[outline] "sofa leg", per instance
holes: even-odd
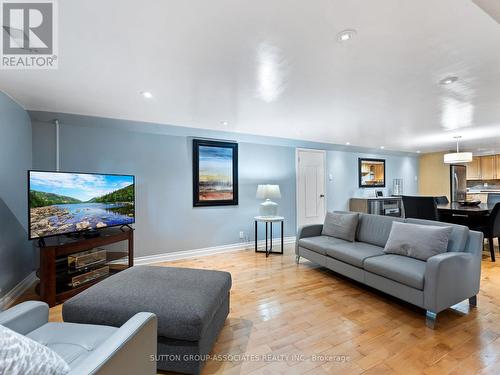
[[[432,312],[427,310],[426,313],[426,326],[429,328],[434,329],[435,327],[437,317],[437,313]]]
[[[300,255],[296,255],[296,263],[298,264],[300,261]]]
[[[472,307],[477,307],[477,295],[474,296],[469,298],[469,305]]]

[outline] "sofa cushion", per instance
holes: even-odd
[[[357,241],[372,244],[377,246],[384,247],[388,238],[394,221],[403,222],[403,219],[387,216],[364,214],[360,214],[358,228],[356,237]]]
[[[426,262],[421,260],[399,255],[388,254],[380,256],[367,258],[364,262],[364,269],[367,271],[403,284],[416,289],[423,290],[424,286],[424,279],[426,267]]]
[[[53,350],[69,364],[71,368],[75,368],[79,362],[83,361],[90,354],[118,329],[114,327],[82,324],[64,323],[48,323],[31,332],[26,336],[37,342]]]
[[[433,256],[447,251],[448,241],[449,236],[452,230],[451,226],[436,226],[416,224],[393,222],[392,229],[389,238],[384,249],[385,253],[397,254],[419,259],[424,261]]]
[[[63,305],[63,320],[69,322],[108,325],[119,327],[125,323],[136,313],[145,311],[154,313],[158,320],[158,336],[174,339],[190,341],[197,341],[203,338],[209,328],[215,315],[228,297],[232,283],[231,274],[227,272],[198,269],[146,266],[135,266],[107,278],[67,301]]]
[[[299,246],[307,249],[322,255],[326,255],[327,249],[331,249],[334,245],[339,244],[344,244],[350,242],[343,240],[328,236],[322,236],[309,237],[303,238],[299,240]]]
[[[342,244],[336,244],[330,248],[326,250],[326,255],[330,257],[352,265],[357,267],[362,268],[364,260],[371,257],[376,256],[384,255],[383,248],[373,245],[365,243],[359,242],[347,242]]]
[[[56,352],[45,346],[4,326],[0,325],[0,374],[21,375],[36,375],[40,374],[63,375],[69,373],[70,368],[66,362]]]
[[[465,251],[465,249],[470,231],[468,227],[460,225],[453,224],[419,219],[413,219],[409,218],[405,220],[408,223],[419,224],[423,225],[444,226],[451,227],[452,231],[449,238],[447,249],[450,252]]]
[[[322,235],[330,236],[352,242],[354,242],[358,223],[359,213],[348,213],[328,212],[325,219],[322,231]]]

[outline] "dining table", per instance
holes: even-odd
[[[488,205],[487,203],[482,203],[478,205],[473,206],[469,205],[464,205],[458,202],[452,202],[445,204],[437,205],[438,212],[441,213],[457,214],[466,215],[485,215],[489,214],[492,210],[494,206],[493,204]]]
[[[490,214],[494,206],[493,204],[482,203],[475,206],[461,204],[458,202],[451,202],[446,204],[437,205],[437,208],[439,216],[439,221],[454,223],[469,226],[467,227],[472,228],[476,226]]]

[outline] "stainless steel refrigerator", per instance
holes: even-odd
[[[466,170],[466,166],[460,165],[450,165],[450,175],[451,197],[451,201],[454,202],[461,201],[466,199],[467,189]]]

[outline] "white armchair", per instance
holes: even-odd
[[[106,326],[69,323],[48,323],[48,316],[49,309],[46,303],[35,301],[28,301],[20,304],[6,311],[0,313],[0,324],[39,343],[48,347],[54,351],[66,361],[71,369],[69,375],[86,375],[90,374],[107,375],[115,374],[134,375],[139,374],[152,375],[156,374],[157,332],[157,320],[155,314],[142,312],[133,316],[119,328]]]

